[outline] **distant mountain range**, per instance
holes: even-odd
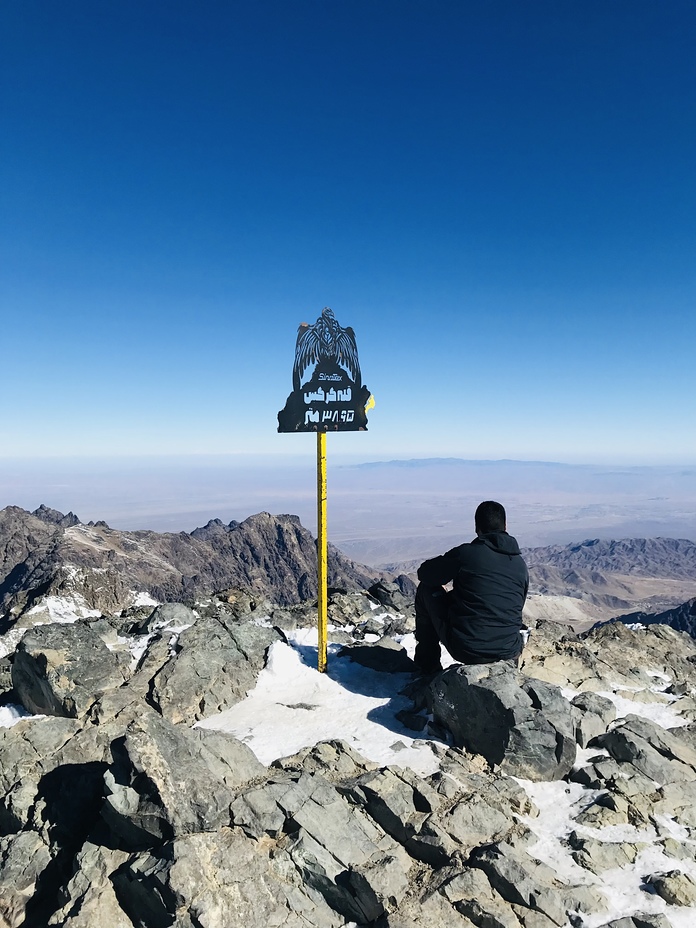
[[[666,538],[643,538],[612,541],[596,539],[584,541],[578,544],[561,545],[524,549],[523,554],[530,568],[553,567],[563,570],[588,570],[622,574],[631,576],[658,577],[676,579],[696,579],[696,543],[690,540]]]
[[[88,609],[112,611],[129,606],[145,593],[159,601],[190,601],[218,590],[241,586],[284,606],[317,596],[316,542],[310,532],[302,526],[297,516],[259,513],[240,523],[215,520],[189,533],[159,533],[152,531],[119,531],[102,522],[83,524],[71,511],[67,515],[42,505],[32,513],[11,505],[0,512],[0,615],[16,618],[49,597],[59,602],[66,597]],[[385,576],[384,572],[353,563],[335,548],[329,548],[329,586],[355,590],[364,589]]]
[[[244,587],[257,596],[285,606],[317,596],[316,541],[297,516],[260,513],[241,522],[213,520],[190,532],[120,531],[102,522],[82,523],[76,515],[41,506],[32,513],[12,505],[0,512],[0,617],[6,616],[5,627],[26,613],[51,608],[59,611],[65,599],[68,607],[115,612],[149,597],[158,601],[190,601],[230,587]],[[611,541],[590,540],[577,544],[526,549],[523,553],[529,565],[532,592],[593,604],[595,617],[649,615],[671,609],[696,595],[696,544],[686,540],[658,538]],[[394,564],[388,572],[360,565],[331,546],[329,560],[329,586],[353,590],[367,589],[377,580],[391,579],[414,570],[417,564]],[[412,596],[413,585],[403,576],[396,582]]]

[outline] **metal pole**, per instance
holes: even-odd
[[[327,489],[326,466],[326,432],[318,431],[317,436],[317,493],[318,515],[317,551],[318,555],[318,671],[324,673],[327,668],[327,569],[328,555],[327,532]]]

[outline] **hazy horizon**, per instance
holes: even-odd
[[[507,507],[509,528],[524,547],[579,541],[592,537],[607,538],[664,536],[696,539],[696,465],[571,464],[562,462],[410,458],[387,461],[360,461],[330,456],[328,467],[329,540],[357,560],[374,564],[429,556],[473,536],[473,511],[482,498],[496,498]],[[296,514],[310,531],[316,531],[316,467],[312,455],[288,456],[207,456],[52,459],[0,459],[0,504],[35,510],[41,503],[64,512],[73,511],[83,522],[103,520],[114,528],[130,530],[190,531],[214,518],[238,522],[259,511]]]

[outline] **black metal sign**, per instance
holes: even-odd
[[[366,410],[372,405],[370,391],[362,383],[355,334],[351,327],[341,328],[330,308],[326,307],[317,321],[312,325],[303,322],[298,330],[293,371],[293,390],[286,402],[284,409],[278,413],[278,432],[358,431],[367,429]]]

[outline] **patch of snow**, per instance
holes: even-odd
[[[656,670],[652,669],[643,668],[644,672],[648,675],[654,678],[664,681],[665,684],[668,685],[672,682],[672,678],[667,674],[661,671]]]
[[[154,635],[151,633],[137,636],[118,636],[117,640],[119,644],[126,644],[131,654],[132,662],[134,666],[140,661]]]
[[[21,705],[13,704],[8,704],[0,707],[0,727],[8,728],[25,718],[34,718],[38,719],[46,717],[42,715],[34,715],[26,710]]]
[[[608,901],[608,909],[601,914],[584,916],[583,928],[599,928],[612,920],[638,913],[653,914],[663,914],[674,928],[692,928],[696,922],[696,907],[692,906],[681,907],[669,905],[659,896],[645,887],[644,878],[652,873],[659,872],[667,872],[677,869],[696,877],[696,865],[693,861],[685,860],[676,861],[664,854],[659,845],[652,844],[640,851],[634,864],[602,872],[599,884]]]
[[[678,706],[678,697],[672,705],[665,705],[658,703],[642,703],[623,697],[612,691],[602,691],[597,694],[607,698],[613,702],[616,708],[617,718],[623,718],[631,714],[647,719],[666,729],[686,726],[690,722],[677,712],[673,706]]]
[[[317,629],[300,629],[288,633],[289,645],[276,641],[270,648],[266,666],[259,676],[257,684],[244,700],[231,708],[195,724],[201,727],[229,732],[247,744],[262,763],[266,764],[323,740],[342,739],[366,758],[378,764],[394,764],[410,768],[423,777],[438,770],[438,760],[428,741],[418,737],[395,720],[395,712],[412,707],[411,701],[397,694],[411,678],[409,674],[385,674],[362,666],[346,657],[337,657],[338,645],[329,645],[328,672],[317,673]]]
[[[586,789],[579,784],[563,782],[533,782],[515,778],[524,788],[539,810],[539,816],[535,818],[523,816],[518,817],[537,836],[537,842],[528,847],[529,854],[552,868],[560,881],[570,885],[585,885],[593,887],[603,893],[607,900],[607,908],[596,914],[583,916],[583,928],[598,928],[615,919],[637,913],[664,914],[675,928],[692,928],[696,921],[696,907],[670,907],[658,896],[645,889],[644,878],[652,872],[679,869],[696,877],[696,862],[676,860],[665,855],[660,846],[654,843],[639,852],[636,863],[602,872],[599,877],[575,863],[564,841],[572,830],[608,842],[654,842],[655,830],[640,830],[628,825],[594,829],[578,825],[573,819],[595,799],[600,792]]]
[[[14,628],[0,636],[0,658],[14,653],[17,646],[28,629],[24,627],[19,628]]]
[[[537,842],[529,846],[528,851],[531,856],[551,867],[559,880],[567,884],[588,883],[587,871],[574,862],[567,846],[561,843],[577,826],[574,817],[591,805],[602,791],[590,790],[579,784],[562,781],[548,782],[534,782],[518,778],[513,778],[524,788],[540,813],[537,817],[518,816],[537,838]]]
[[[688,844],[696,849],[696,842],[689,839],[689,832],[687,828],[676,821],[674,817],[661,814],[654,814],[652,817],[670,837]]]
[[[137,591],[132,591],[134,598],[132,605],[138,607],[152,606],[155,607],[161,604],[155,599],[148,593],[144,591],[136,592]]]
[[[72,594],[68,596],[59,596],[49,595],[33,606],[26,612],[26,616],[46,616],[49,622],[69,624],[84,618],[95,618],[101,616],[101,611],[89,608],[84,598],[78,594]]]

